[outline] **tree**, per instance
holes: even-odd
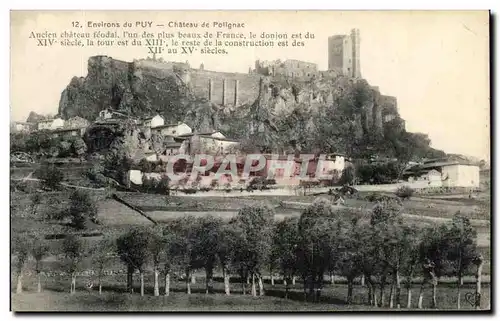
[[[73,139],[71,143],[72,154],[81,159],[83,158],[87,151],[87,146],[82,138],[78,137],[74,139]]]
[[[41,198],[42,200],[41,194],[37,192],[35,192],[30,196],[31,204],[31,213],[32,217],[35,217],[37,212],[38,207],[41,203]]]
[[[351,166],[347,166],[342,172],[339,182],[340,185],[353,185],[355,180],[355,172],[353,167]]]
[[[128,292],[133,293],[133,273],[137,270],[139,270],[140,276],[141,288],[140,290],[141,296],[144,296],[144,268],[149,256],[149,249],[151,234],[146,229],[136,227],[121,236],[117,239],[117,252],[121,260],[127,267],[127,286]]]
[[[29,256],[30,250],[29,237],[26,235],[19,235],[14,238],[12,244],[12,251],[16,258],[17,285],[16,289],[16,293],[22,293],[23,289],[22,281],[23,271],[24,266]]]
[[[422,230],[414,226],[406,226],[404,233],[404,239],[406,251],[405,252],[405,259],[403,263],[402,269],[403,273],[406,277],[407,304],[407,308],[410,309],[412,300],[412,280],[415,274],[417,267],[420,262],[419,249],[419,244],[423,241],[421,240],[422,234]]]
[[[460,302],[460,288],[462,283],[462,279],[465,271],[474,264],[475,260],[478,256],[476,242],[477,233],[471,225],[469,219],[457,213],[453,218],[451,225],[446,236],[445,236],[447,244],[447,258],[451,264],[453,271],[457,277],[457,309],[461,309]]]
[[[420,260],[422,267],[423,277],[418,302],[418,307],[420,310],[423,306],[423,299],[425,284],[432,283],[432,308],[437,308],[437,298],[436,300],[438,279],[444,272],[446,265],[447,246],[445,237],[448,233],[448,227],[444,224],[439,226],[427,228],[422,232],[422,241],[419,246]]]
[[[108,238],[105,238],[97,243],[90,251],[91,256],[93,264],[97,267],[98,279],[98,287],[99,295],[103,294],[102,293],[102,279],[103,273],[105,268],[112,258],[112,254],[116,251],[114,241]]]
[[[246,270],[249,274],[252,280],[252,295],[257,296],[255,278],[257,277],[260,291],[260,295],[263,295],[263,287],[261,273],[268,259],[270,253],[272,241],[272,228],[274,220],[274,210],[270,207],[266,205],[259,205],[257,206],[247,206],[240,209],[234,222],[235,227],[239,234],[236,249],[236,259],[240,268]]]
[[[171,261],[175,257],[176,253],[175,254],[176,248],[172,245],[174,244],[175,236],[174,232],[171,228],[171,225],[167,224],[163,231],[163,237],[162,237],[164,249],[162,253],[164,253],[166,257],[163,266],[164,279],[165,287],[165,291],[164,295],[169,297],[170,287],[170,274],[173,265]]]
[[[298,218],[286,218],[285,219],[277,223],[276,226],[273,244],[273,251],[276,258],[276,264],[281,272],[285,285],[285,298],[288,298],[288,285],[295,275],[298,268],[298,263],[297,252],[299,239],[298,228]]]
[[[42,290],[41,283],[41,277],[40,273],[41,273],[42,266],[41,266],[43,258],[49,254],[49,249],[48,245],[44,239],[42,238],[35,238],[33,243],[31,247],[31,254],[35,260],[35,271],[37,275],[37,290],[39,294]]]
[[[167,227],[172,234],[170,246],[170,257],[174,264],[178,267],[185,273],[186,281],[186,290],[187,294],[191,294],[190,279],[192,271],[199,266],[199,262],[196,261],[196,247],[197,242],[195,238],[196,220],[192,215],[180,218],[170,221]]]
[[[71,218],[71,223],[75,228],[80,229],[85,229],[87,219],[97,224],[97,212],[98,214],[97,206],[94,199],[92,197],[88,192],[80,190],[74,190],[70,196],[69,214]]]
[[[222,219],[211,216],[204,216],[197,219],[195,226],[194,237],[195,242],[194,247],[194,252],[196,257],[196,261],[205,269],[206,275],[206,294],[213,292],[212,286],[213,272],[219,250],[220,240],[220,234],[222,231],[222,223],[223,225]]]
[[[231,223],[223,223],[220,229],[218,241],[219,243],[217,249],[217,256],[221,265],[223,273],[224,284],[225,294],[230,296],[230,274],[232,267],[232,263],[235,257],[235,250],[237,243],[238,238],[236,232]]]
[[[360,244],[364,244],[357,250],[360,252],[358,258],[368,290],[368,303],[374,306],[378,305],[376,290],[376,280],[379,279],[382,271],[382,263],[379,256],[377,254],[377,247],[375,233],[371,225],[367,224],[359,224],[357,234]],[[375,279],[372,277],[379,277]]]
[[[44,165],[37,171],[37,175],[39,179],[41,179],[43,186],[49,189],[55,190],[58,189],[61,182],[64,178],[64,174],[58,168],[53,165]]]
[[[158,230],[157,228],[153,228],[150,232],[149,249],[149,253],[151,257],[151,260],[153,264],[154,278],[154,296],[159,296],[159,274],[160,268],[162,264],[166,264],[166,244],[164,236],[162,231]]]
[[[324,272],[334,265],[338,257],[339,238],[342,221],[340,218],[340,211],[336,210],[331,202],[325,199],[316,199],[313,204],[304,210],[299,219],[298,232],[299,236],[298,257],[299,264],[304,282],[304,293],[305,297],[312,297],[314,301],[319,299],[321,292]],[[309,293],[306,292],[309,288]]]
[[[359,219],[353,219],[350,224],[346,224],[339,232],[340,240],[338,260],[336,263],[339,271],[342,276],[346,277],[348,288],[347,300],[346,301],[348,305],[352,303],[354,279],[363,274],[363,266],[362,255],[364,255],[362,249],[364,245],[359,241],[363,239],[359,233],[360,231]]]
[[[84,255],[84,247],[82,241],[74,235],[68,235],[64,240],[62,246],[63,252],[65,256],[67,269],[71,276],[71,284],[70,293],[73,294],[76,292],[76,272],[81,261]]]
[[[399,274],[402,263],[405,244],[402,244],[402,237],[403,229],[402,225],[401,208],[398,203],[390,200],[376,204],[373,209],[370,223],[373,233],[373,241],[375,244],[375,254],[380,260],[381,265],[380,292],[380,306],[384,306],[384,291],[388,275],[392,274],[394,278],[392,284],[390,296],[390,306],[392,307],[394,295],[394,285],[397,285],[398,298],[400,291],[400,279]]]

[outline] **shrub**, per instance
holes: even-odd
[[[104,167],[100,164],[95,164],[93,167],[88,169],[85,173],[85,177],[95,184],[100,187],[105,186],[108,184],[108,180],[106,176],[102,173],[104,173]]]
[[[403,199],[408,199],[413,195],[414,191],[415,190],[410,187],[405,185],[406,186],[402,186],[397,189],[396,194],[399,197]]]
[[[43,186],[48,188],[51,189],[57,189],[59,186],[60,182],[64,179],[64,175],[60,169],[53,165],[43,165],[37,172],[37,177],[41,179]]]
[[[366,196],[366,199],[371,202],[376,202],[381,200],[382,199],[382,195],[380,193],[376,192],[373,192]]]
[[[153,164],[146,160],[147,159],[143,159],[139,162],[138,167],[138,168],[141,172],[146,173],[151,173],[153,169]]]
[[[157,183],[156,187],[156,191],[161,194],[165,194],[169,195],[170,194],[169,190],[170,192],[169,184],[170,186],[170,180],[168,176],[162,176],[160,180]]]
[[[97,207],[95,201],[90,194],[84,191],[79,190],[75,190],[70,196],[70,201],[69,214],[71,218],[71,223],[75,228],[82,229],[86,228],[85,224],[87,219],[90,219],[92,222],[97,223]]]

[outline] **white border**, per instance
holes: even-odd
[[[402,1],[393,1],[388,0],[368,1],[352,0],[339,3],[333,3],[325,1],[311,0],[303,1],[290,0],[279,3],[269,1],[257,0],[246,2],[231,1],[229,4],[224,1],[185,0],[161,6],[152,1],[145,0],[137,1],[119,1],[120,6],[107,4],[103,1],[88,0],[84,3],[65,1],[43,1],[43,5],[37,1],[14,1],[10,4],[6,1],[2,1],[1,22],[1,34],[4,44],[2,55],[1,73],[2,77],[2,97],[4,102],[0,117],[4,123],[0,128],[3,137],[8,137],[10,113],[9,102],[9,87],[10,63],[9,59],[10,39],[10,15],[9,10],[58,9],[76,10],[83,9],[89,10],[93,9],[124,10],[143,9],[162,10],[171,9],[202,9],[213,10],[217,9],[244,10],[255,10],[259,9],[270,10],[276,9],[287,10],[324,10],[328,9],[343,10],[443,10],[466,10],[492,9],[493,14],[497,12],[500,1],[473,0],[449,1],[424,0]],[[2,159],[2,166],[4,170],[0,171],[1,179],[4,184],[0,184],[3,209],[1,217],[2,236],[1,257],[4,263],[0,265],[2,320],[13,318],[13,314],[9,312],[10,297],[9,280],[9,267],[10,255],[8,246],[9,242],[9,197],[8,171],[9,167],[8,154],[9,140],[1,140],[1,147],[4,151]],[[322,317],[358,319],[360,315],[326,315]],[[155,315],[129,315],[134,318],[141,319],[151,318]],[[286,315],[284,316],[272,316],[278,318],[306,317],[303,315]],[[93,318],[100,319],[106,317],[118,318],[123,316],[106,315]],[[458,315],[440,316],[438,318],[449,319],[454,318]],[[221,317],[221,315],[213,315],[207,314],[200,317]],[[179,318],[183,316],[166,315],[170,319]],[[266,318],[271,316],[256,315],[252,317]],[[380,315],[369,315],[370,318],[387,316]],[[37,316],[46,319],[54,318],[52,316]],[[498,295],[494,306],[498,307]],[[195,318],[196,316],[185,316],[183,318]],[[236,316],[240,318],[251,318],[248,316]],[[495,277],[497,277],[497,270],[495,266]],[[236,315],[227,315],[233,319]],[[412,316],[418,318],[426,316]],[[494,90],[498,89],[497,83]],[[495,32],[497,38],[499,33]]]

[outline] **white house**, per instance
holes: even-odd
[[[113,114],[111,110],[107,109],[106,109],[99,111],[99,116],[97,117],[101,120],[108,119],[112,118]]]
[[[201,147],[203,152],[209,153],[222,154],[226,154],[235,151],[239,146],[239,142],[235,140],[225,138],[219,131],[213,135],[208,136],[200,135],[200,141]],[[222,135],[222,137],[219,136]]]
[[[180,122],[176,124],[169,124],[152,127],[152,131],[163,136],[175,136],[173,137],[180,136],[190,134],[192,133],[192,129],[189,126],[182,122]]]
[[[46,120],[41,120],[37,122],[37,129],[40,130],[50,130],[52,126],[52,119],[44,119]]]
[[[14,123],[13,123],[11,128],[12,132],[30,132],[33,126],[33,124],[32,123],[20,122],[16,122]]]
[[[458,163],[453,163],[442,166],[442,172],[443,186],[454,187],[479,187],[479,166],[475,165],[462,164]]]
[[[427,162],[420,166],[419,171],[425,173],[419,176],[416,180],[412,179],[413,183],[420,183],[425,182],[426,185],[434,186],[455,187],[479,187],[479,166],[473,164],[469,162],[463,161],[436,160]]]
[[[443,186],[443,178],[442,173],[435,169],[431,169],[429,170],[422,170],[420,176],[409,176],[408,181],[413,184],[412,186],[416,188],[439,187]]]
[[[63,119],[58,117],[58,118],[42,120],[38,122],[38,130],[54,130],[59,129],[64,127],[64,123],[65,123]]]
[[[55,118],[53,120],[51,128],[52,130],[59,129],[63,128],[64,126],[65,121],[61,118]]]
[[[154,128],[165,125],[164,124],[164,118],[161,116],[157,114],[155,116],[144,119],[143,124],[146,127]]]

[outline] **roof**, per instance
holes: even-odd
[[[182,145],[181,143],[169,143],[165,145],[165,148],[171,148],[183,146]]]
[[[456,161],[438,161],[430,163],[426,163],[419,168],[425,169],[428,168],[440,167],[456,165],[474,166],[478,166],[472,163],[472,162],[464,160],[458,160]]]
[[[76,128],[65,128],[57,129],[52,131],[53,133],[64,132],[76,131],[84,129],[86,129],[86,127],[80,127]]]
[[[144,119],[144,121],[153,119],[155,117],[159,117],[164,118],[160,115],[158,114],[156,115],[147,117],[142,119],[143,121]],[[159,125],[158,127],[160,127]]]
[[[178,122],[180,123],[172,124],[166,124],[158,126],[157,126],[151,129],[160,129],[169,127],[173,127],[181,125],[185,125],[188,126],[183,122]]]
[[[55,118],[49,118],[51,119],[46,119],[38,120],[34,123],[36,123],[51,122],[55,120]]]
[[[94,124],[97,125],[118,125],[122,123],[122,122],[116,119],[106,119],[108,120],[103,120],[95,121]]]
[[[203,136],[208,136],[219,132],[220,134],[220,131],[217,131],[213,130],[215,131],[206,132],[190,133],[180,135],[177,137],[189,137],[194,135]]]
[[[214,137],[210,135],[206,135],[198,134],[200,137],[209,138],[215,140],[221,141],[225,141],[239,143],[239,141],[237,140],[232,139],[228,138]]]

